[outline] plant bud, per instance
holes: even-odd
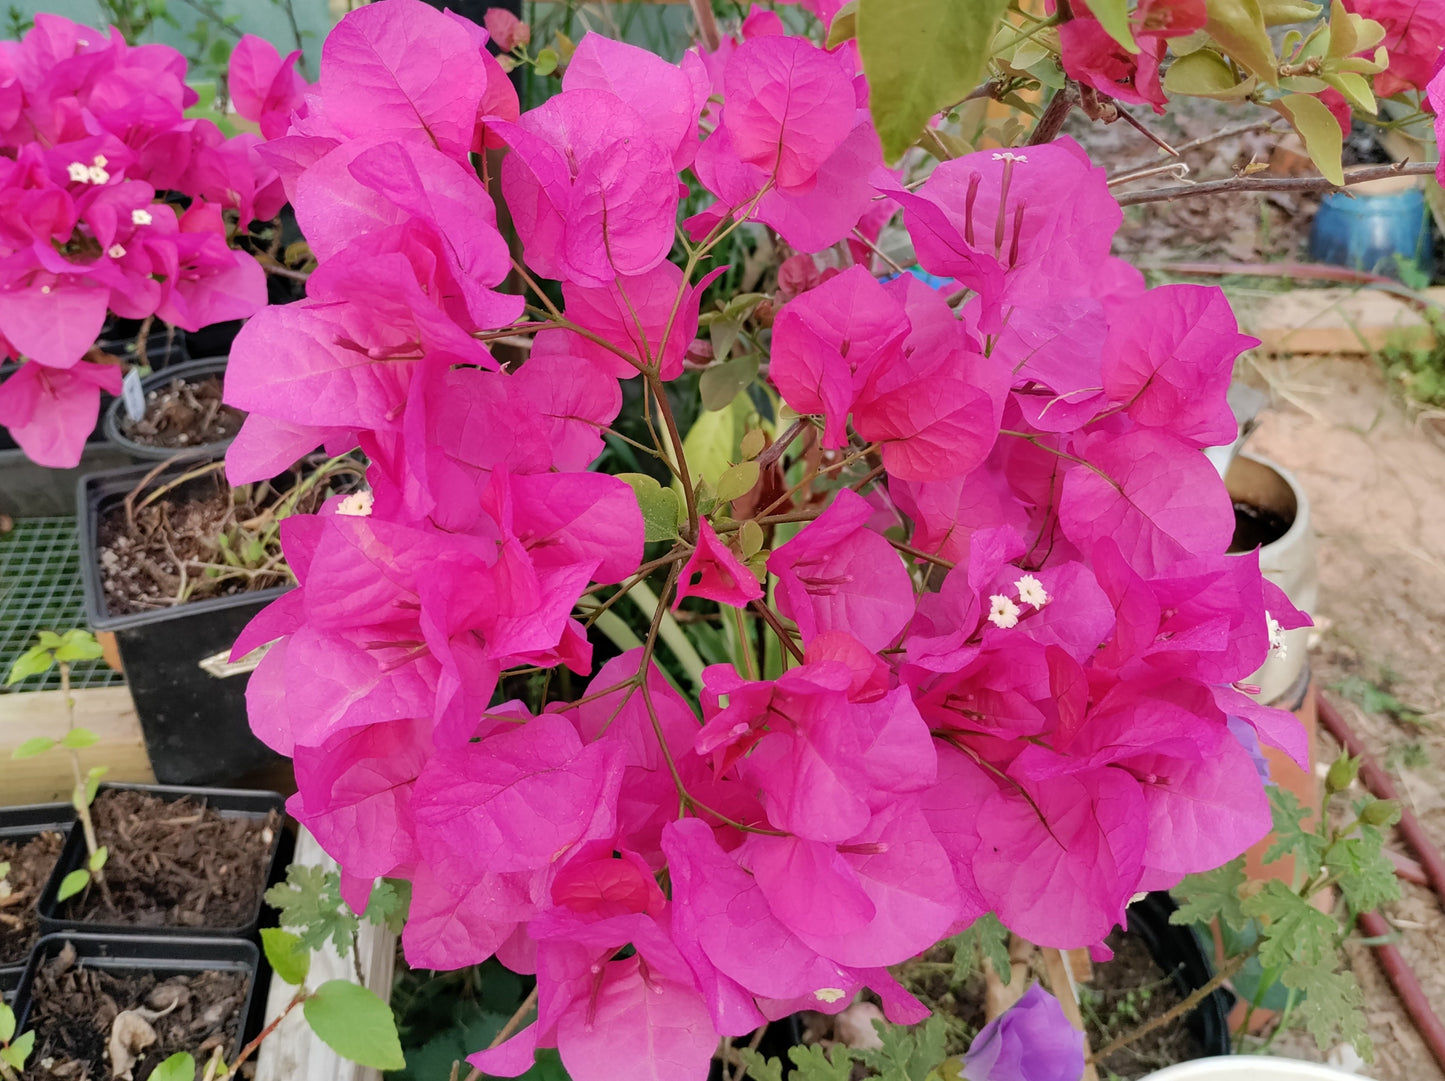
[[[1344,754],[1331,765],[1326,777],[1326,789],[1329,794],[1341,792],[1349,788],[1354,781],[1359,771],[1360,763],[1358,759],[1352,758],[1349,754]]]
[[[1380,827],[1392,825],[1398,821],[1401,815],[1401,807],[1398,801],[1392,800],[1378,800],[1365,805],[1358,814],[1361,822],[1369,826]]]

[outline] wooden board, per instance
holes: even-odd
[[[381,1072],[346,1061],[315,1037],[305,1020],[301,1009],[294,1010],[259,1047],[255,1081],[381,1081]],[[395,962],[396,936],[385,928],[363,922],[359,934],[358,952],[366,986],[389,1001]],[[351,958],[341,959],[329,942],[323,950],[313,952],[307,984],[312,989],[333,978],[357,983],[355,968]],[[333,869],[337,866],[306,829],[300,829],[294,859],[295,864]],[[285,1010],[296,989],[273,976],[267,999],[265,1018],[268,1024]]]
[[[27,740],[39,736],[59,739],[67,732],[67,717],[61,690],[0,695],[0,806],[69,800],[73,784],[70,754],[59,749],[19,761],[11,760],[12,751]],[[152,783],[155,779],[147,756],[139,722],[128,689],[122,686],[72,691],[76,726],[92,729],[100,738],[100,742],[79,752],[82,768],[109,766],[106,781]]]

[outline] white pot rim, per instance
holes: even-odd
[[[1272,1056],[1256,1055],[1238,1055],[1206,1058],[1175,1065],[1148,1075],[1145,1081],[1343,1081],[1358,1076],[1324,1064]]]

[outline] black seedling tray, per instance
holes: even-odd
[[[39,900],[39,917],[43,935],[56,933],[212,939],[253,939],[258,937],[264,902],[259,892],[253,912],[245,923],[226,928],[170,927],[142,926],[70,919],[60,915],[62,902],[56,900],[61,882],[66,874],[83,866],[86,858],[85,838],[78,821],[71,829],[57,865]],[[264,820],[272,810],[281,812],[266,860],[262,891],[274,882],[289,861],[294,842],[285,827],[284,799],[279,793],[253,790],[212,789],[177,786],[101,785],[97,800],[108,790],[134,790],[149,793],[171,802],[187,796],[201,797],[206,805],[225,816]]]

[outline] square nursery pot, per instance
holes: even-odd
[[[225,927],[204,927],[107,922],[102,911],[98,919],[81,919],[66,915],[66,903],[56,899],[64,875],[83,866],[87,855],[83,830],[79,822],[74,823],[55,868],[39,899],[39,917],[42,933],[132,935],[210,939],[256,939],[264,910],[263,891],[282,877],[294,847],[294,839],[285,827],[284,799],[279,793],[253,790],[209,789],[177,786],[113,784],[100,786],[97,801],[108,792],[141,792],[172,803],[188,796],[197,798],[225,818],[241,818],[263,823],[273,812],[278,812],[277,823],[256,876],[260,887],[244,918]]]
[[[47,935],[34,947],[24,971],[14,1003],[19,1032],[28,1029],[35,1011],[36,977],[42,965],[59,955],[68,945],[75,950],[77,964],[83,969],[118,976],[153,974],[158,982],[179,975],[194,976],[206,972],[237,973],[247,980],[234,1036],[225,1046],[225,1061],[232,1062],[246,1042],[261,1030],[266,998],[264,990],[257,994],[258,985],[263,985],[262,963],[256,944],[242,940],[140,936]],[[144,1077],[149,1056],[137,1065]],[[43,1035],[37,1033],[37,1046],[43,1046]]]
[[[125,465],[134,460],[125,450],[111,443],[106,437],[103,420],[113,398],[102,392],[97,422],[85,446],[80,463],[72,469],[57,469],[38,465],[29,459],[4,427],[0,425],[0,513],[15,518],[73,516],[76,512],[76,484],[85,474]],[[179,337],[168,347],[164,334],[153,335],[147,347],[146,364],[154,370],[185,360],[184,347]],[[104,351],[135,361],[135,343],[131,341],[97,342]],[[19,367],[16,363],[0,364],[0,383]]]
[[[1127,908],[1127,932],[1139,937],[1159,969],[1171,977],[1179,994],[1184,998],[1203,987],[1214,977],[1215,969],[1212,960],[1192,927],[1172,924],[1169,919],[1177,907],[1168,891],[1150,892]],[[1207,1056],[1232,1055],[1232,1043],[1228,1017],[1235,1002],[1234,994],[1220,986],[1208,996],[1187,1016],[1186,1023]]]
[[[137,463],[154,463],[180,457],[195,458],[221,457],[235,437],[231,436],[211,442],[200,442],[182,446],[164,446],[140,442],[127,435],[124,430],[127,418],[123,399],[114,399],[103,412],[102,425],[105,436],[111,444],[125,451],[130,461]],[[148,403],[148,413],[152,407],[150,396],[169,387],[173,380],[179,379],[192,386],[203,383],[211,377],[220,377],[223,381],[229,359],[225,355],[183,361],[155,371],[141,379],[140,388]]]
[[[0,843],[24,843],[46,832],[55,832],[65,838],[75,818],[73,809],[68,802],[30,805],[0,809]],[[9,997],[17,988],[33,942],[28,942],[14,954],[0,952],[0,996]],[[40,929],[37,925],[35,938],[39,937]],[[51,876],[48,870],[43,877],[47,879]],[[62,853],[57,851],[57,864]]]
[[[80,563],[87,621],[94,631],[114,633],[155,777],[166,784],[210,784],[232,780],[280,759],[252,735],[247,719],[245,691],[250,673],[259,659],[233,664],[227,658],[240,631],[263,608],[292,587],[287,585],[184,604],[152,612],[116,614],[107,607],[102,584],[97,537],[101,513],[122,501],[154,466],[132,466],[83,477],[77,487]],[[200,459],[180,459],[174,470],[197,466]]]

